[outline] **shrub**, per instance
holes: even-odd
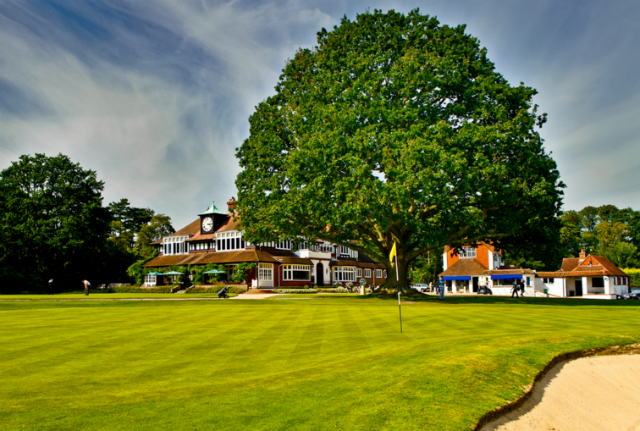
[[[143,288],[132,286],[124,286],[110,287],[104,290],[110,293],[174,293],[174,289],[179,289],[180,285],[174,286],[164,286],[147,288]]]
[[[313,293],[317,293],[317,289],[275,289],[275,292],[279,293],[288,294],[300,294]]]
[[[349,293],[348,289],[341,287],[337,287],[339,288],[318,288],[317,291],[319,293]]]

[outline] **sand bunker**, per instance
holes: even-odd
[[[588,357],[562,362],[555,367],[535,386],[531,397],[521,407],[482,427],[481,431],[497,430],[502,431],[602,431],[606,430],[625,431],[640,431],[640,355],[617,355]]]

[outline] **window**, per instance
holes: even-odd
[[[272,281],[273,279],[273,264],[261,263],[259,264],[258,275],[259,279],[265,281]]]
[[[355,281],[356,268],[352,267],[334,267],[334,281],[343,281],[350,282]]]
[[[604,286],[604,281],[602,277],[596,277],[592,278],[592,287],[597,288],[603,288]]]
[[[384,274],[384,278],[387,278],[387,272],[385,269]]]
[[[554,282],[554,278],[543,278],[543,283],[548,284],[553,284]]]
[[[365,278],[371,278],[371,270],[369,269],[365,269]]]
[[[360,278],[362,277],[362,269],[358,268],[357,271],[357,277]]]
[[[460,251],[460,258],[476,258],[476,251],[475,247],[463,247]]]
[[[348,247],[342,246],[340,248],[340,253],[343,255],[347,255],[349,254],[349,250]]]
[[[376,269],[376,278],[382,278],[382,270],[380,269]]]
[[[310,265],[283,265],[283,280],[287,281],[294,280],[301,280],[306,281],[310,280]]]

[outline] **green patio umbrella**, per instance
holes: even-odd
[[[168,272],[161,275],[183,275],[183,273],[174,271],[170,271],[172,272]]]
[[[160,276],[164,275],[163,273],[157,272],[150,272],[152,273],[148,273],[147,275]]]
[[[202,273],[204,274],[226,274],[226,271],[220,270],[212,270],[208,271]]]

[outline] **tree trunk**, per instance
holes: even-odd
[[[407,272],[411,262],[407,261],[402,253],[398,252],[397,258],[398,270],[396,273],[396,258],[392,263],[387,260],[384,261],[387,273],[386,281],[376,293],[379,295],[396,295],[399,290],[401,295],[412,296],[418,293],[410,287],[410,284],[407,277]],[[398,274],[399,278],[395,275]]]

